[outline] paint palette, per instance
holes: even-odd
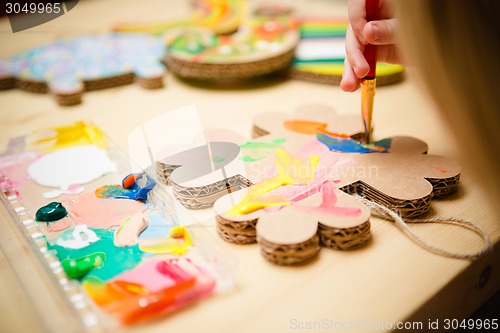
[[[41,131],[11,140],[4,154],[0,155],[0,199],[12,218],[12,224],[21,230],[27,243],[46,270],[67,307],[74,316],[73,324],[77,327],[90,330],[102,326],[129,325],[166,314],[231,286],[233,259],[215,246],[204,228],[193,227],[193,220],[183,207],[179,206],[162,185],[157,185],[156,177],[140,169],[95,126],[80,121],[72,125]],[[31,283],[19,271],[20,283]]]

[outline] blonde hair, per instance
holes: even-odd
[[[465,153],[464,160],[465,165],[471,168],[488,191],[495,205],[499,197],[500,175],[497,164],[500,158],[500,63],[498,59],[500,30],[499,25],[500,2],[485,0],[399,0],[398,5],[398,14],[400,18],[402,43],[406,51],[405,58],[411,63],[415,64],[426,88],[449,125],[457,140]]]

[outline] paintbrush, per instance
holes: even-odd
[[[371,141],[373,107],[376,83],[376,46],[371,44],[367,44],[363,53],[367,61],[370,68],[368,73],[361,81],[362,103],[361,102],[363,124],[365,131],[365,143],[370,143]],[[379,0],[366,0],[365,4],[366,12],[366,18],[367,22],[379,19]]]

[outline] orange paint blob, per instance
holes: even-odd
[[[325,134],[331,137],[345,139],[352,139],[352,137],[350,135],[341,133],[337,133],[328,131],[325,129],[318,129],[317,133],[318,132]],[[316,134],[315,132],[314,134]]]
[[[283,125],[285,129],[299,133],[304,134],[314,135],[317,131],[322,130],[326,130],[328,124],[321,122],[301,120],[286,120]]]

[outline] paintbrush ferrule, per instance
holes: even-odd
[[[361,82],[362,104],[362,112],[363,124],[365,132],[365,143],[371,143],[371,134],[373,129],[372,126],[372,117],[374,100],[376,83],[376,79],[374,78],[372,79],[362,79]]]

